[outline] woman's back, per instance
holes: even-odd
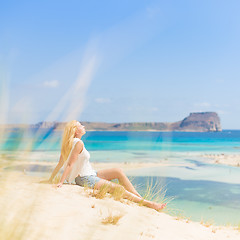
[[[78,175],[82,177],[85,176],[95,175],[96,177],[96,173],[93,169],[89,161],[90,157],[90,154],[86,149],[82,141],[78,138],[74,138],[72,148],[68,157],[68,158],[65,163],[65,169],[67,165],[72,151],[76,144],[76,143],[80,141],[83,145],[83,147],[81,153],[78,154],[78,158],[77,159],[74,163],[71,170],[66,179],[68,182],[72,182]]]

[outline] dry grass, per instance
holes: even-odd
[[[190,217],[186,217],[182,212],[180,212],[175,216],[175,220],[179,220],[177,221],[182,220],[186,221],[186,223],[188,223],[192,220],[191,219]]]
[[[217,229],[216,228],[212,228],[212,233],[216,233]]]
[[[112,193],[110,194],[113,196],[114,200],[119,201],[123,199],[124,197],[125,191],[123,187],[119,186],[120,187],[115,187]]]
[[[200,224],[201,224],[206,227],[210,227],[214,225],[214,220],[209,220],[205,221],[204,219],[201,219]]]
[[[227,225],[226,223],[226,227],[231,227],[240,232],[240,221],[239,224],[233,225],[228,223]]]
[[[103,218],[101,222],[103,223],[101,224],[109,224],[116,225],[118,222],[123,216],[122,214],[112,215],[114,214],[110,213],[109,214],[107,217]]]
[[[192,220],[191,219],[190,217],[186,217],[185,219],[186,223],[188,223]]]
[[[156,182],[153,186],[153,180],[151,179],[147,184],[147,185],[144,196],[143,195],[143,200],[138,203],[140,206],[144,206],[144,199],[152,201],[159,203],[168,203],[174,198],[169,198],[165,197],[166,193],[166,189],[160,181],[156,181]],[[125,190],[120,184],[119,187],[115,187],[113,191],[110,186],[106,185],[102,185],[99,189],[93,189],[92,192],[87,191],[89,190],[88,186],[84,187],[84,190],[89,192],[88,193],[89,195],[98,199],[102,199],[110,196],[114,198],[114,200],[122,202],[124,198]],[[124,202],[127,203],[127,202],[128,201]]]
[[[109,186],[104,184],[104,185],[101,186],[100,189],[93,189],[92,193],[90,193],[90,195],[98,199],[102,199],[106,197],[108,196],[106,195],[110,192],[110,188]]]
[[[178,214],[174,219],[178,221],[182,221],[180,220],[187,222],[185,223],[190,223],[191,219],[190,217],[186,217],[186,216],[182,214]]]
[[[227,227],[232,227],[233,225],[229,222],[224,225]]]
[[[240,232],[240,221],[238,224],[226,223],[224,226],[228,228],[231,228],[235,230]],[[221,228],[223,227],[219,227],[219,229]]]
[[[166,186],[160,181],[162,180],[157,180],[154,185],[153,182],[153,178],[150,178],[147,183],[147,184],[146,188],[145,193],[143,196],[144,199],[159,203],[165,203],[167,204],[175,198],[171,197],[166,197]],[[166,207],[164,209],[166,212],[168,208],[168,205],[166,205]],[[143,205],[143,201],[142,201],[138,204],[142,206]]]
[[[120,185],[114,188],[114,190],[112,190],[110,186],[104,184],[104,185],[101,186],[100,189],[93,189],[93,191],[89,194],[92,196],[98,199],[102,199],[109,196],[112,196],[114,199],[115,200],[119,201],[123,199],[125,191],[123,187]]]

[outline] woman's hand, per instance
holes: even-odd
[[[63,184],[62,183],[58,183],[57,185],[56,183],[56,187],[60,188],[60,186],[61,188]]]

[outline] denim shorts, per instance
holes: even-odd
[[[76,184],[81,186],[84,187],[94,188],[95,184],[99,182],[102,179],[94,175],[89,175],[91,176],[86,176],[80,177],[82,176],[77,176],[75,179]]]

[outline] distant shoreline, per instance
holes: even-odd
[[[175,122],[132,122],[116,123],[94,122],[88,122],[80,121],[85,126],[88,131],[152,131],[171,132],[175,131],[186,132],[218,132],[222,131],[221,125],[220,123],[220,119],[217,113],[213,112],[200,112],[196,113],[190,113],[187,117],[182,120]],[[66,122],[40,122],[36,124],[10,124],[0,125],[0,128],[5,128],[43,129],[51,129],[53,130],[58,129],[64,129]]]
[[[176,132],[174,133],[180,132],[178,133],[182,132],[197,133],[203,133],[207,131],[198,131],[190,130],[192,131],[184,130],[171,130],[173,131],[167,130],[100,130],[86,129],[87,132]],[[11,130],[22,129],[35,130],[38,128],[21,127],[8,127],[0,126],[0,130]],[[222,132],[231,131],[240,131],[240,129],[222,129],[221,133]],[[63,129],[54,129],[54,131],[63,131]],[[42,128],[40,129],[47,130],[51,128],[49,128]],[[215,132],[213,131],[208,131],[211,132]]]

